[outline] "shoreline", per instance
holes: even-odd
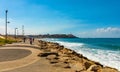
[[[58,43],[49,42],[45,41],[39,40],[39,44],[40,48],[45,52],[39,54],[38,56],[42,57],[46,57],[46,60],[47,58],[50,62],[50,63],[54,64],[58,64],[59,66],[59,63],[64,63],[67,65],[65,66],[71,69],[77,71],[75,72],[80,71],[86,71],[101,72],[120,72],[116,69],[111,67],[105,66],[104,66],[98,62],[93,61],[89,59],[88,58],[83,56],[83,55],[78,53],[73,50],[66,48]]]

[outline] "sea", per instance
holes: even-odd
[[[44,38],[46,39],[41,39],[43,40],[51,42],[55,42],[59,43],[59,44],[64,46],[65,47],[73,50],[77,52],[78,53],[83,54],[83,56],[87,57],[87,58],[100,63],[105,66],[107,66],[118,69],[120,72],[120,38]]]

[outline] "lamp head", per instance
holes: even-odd
[[[6,23],[11,23],[9,21]]]
[[[8,11],[9,10],[6,10],[6,14]]]

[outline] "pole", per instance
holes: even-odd
[[[19,35],[19,30],[17,28],[17,35]]]
[[[19,28],[15,28],[15,40],[16,38],[16,30]]]
[[[7,16],[8,10],[6,10],[5,13],[5,39],[7,43]]]
[[[24,37],[24,25],[22,25],[22,34]]]

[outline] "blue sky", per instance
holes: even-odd
[[[51,33],[49,34],[68,33],[68,34],[70,33],[74,34],[80,37],[120,37],[120,0],[0,0],[0,33],[3,34],[4,34],[4,25],[5,11],[7,8],[8,12],[8,19],[11,23],[8,26],[8,33],[10,34],[14,34],[14,28],[17,27],[18,29],[19,34],[21,34],[22,30],[21,29],[23,24],[25,27],[25,34],[44,34]]]

